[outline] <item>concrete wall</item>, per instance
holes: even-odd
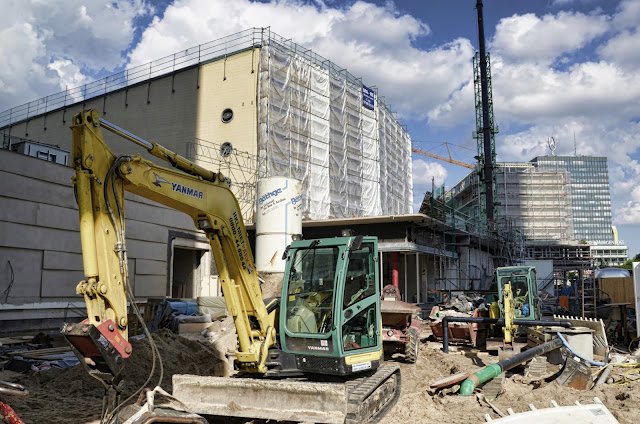
[[[461,246],[457,249],[459,254],[459,260],[458,264],[459,274],[459,287],[463,289],[482,290],[488,290],[493,280],[494,271],[492,255],[487,252],[473,248]]]
[[[71,181],[73,170],[68,167],[5,150],[0,150],[0,177],[3,182],[0,186],[0,331],[17,330],[25,319],[49,320],[61,317],[69,304],[84,307],[83,299],[75,294],[75,287],[83,277],[77,206],[74,197]],[[168,262],[171,252],[168,246],[171,238],[201,238],[188,216],[135,195],[126,194],[126,233],[129,261],[130,277],[136,297],[142,298],[169,295]]]

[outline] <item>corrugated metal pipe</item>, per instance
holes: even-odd
[[[462,383],[460,390],[460,395],[472,395],[477,385],[484,383],[496,377],[501,373],[510,369],[528,360],[556,349],[563,346],[563,342],[559,337],[551,341],[525,351],[519,354],[498,363],[490,365],[473,374]]]

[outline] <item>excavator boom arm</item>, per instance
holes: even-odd
[[[237,361],[246,372],[266,372],[267,349],[275,343],[274,313],[269,313],[264,303],[249,243],[238,203],[223,175],[209,171],[157,144],[147,142],[99,118],[97,111],[86,111],[74,116],[72,164],[76,170],[75,182],[79,208],[84,271],[87,279],[76,286],[78,293],[84,296],[88,313],[88,324],[97,328],[106,323],[119,339],[124,339],[123,346],[130,348],[126,342],[128,325],[127,318],[127,271],[126,240],[124,234],[124,190],[131,192],[188,214],[193,220],[196,227],[204,231],[211,245],[228,311],[233,316],[238,336]],[[104,142],[100,127],[108,129],[146,148],[153,155],[169,162],[180,170],[164,168],[137,155],[116,157]],[[112,374],[117,374],[118,368],[109,367]]]

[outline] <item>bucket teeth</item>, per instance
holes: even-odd
[[[602,356],[606,356],[608,348],[608,343],[603,321],[600,319],[589,317],[582,318],[577,316],[559,315],[554,315],[554,321],[569,321],[575,327],[586,327],[594,330],[593,338],[594,354]]]

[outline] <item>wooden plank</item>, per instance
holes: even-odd
[[[128,333],[129,337],[141,334],[144,332],[143,326],[139,321],[132,306],[129,304],[128,311],[128,320],[129,324],[128,329]],[[136,302],[141,315],[144,321],[146,309],[148,307],[148,303],[144,302]]]
[[[633,277],[622,277],[620,278],[602,278],[598,280],[599,288],[611,296],[611,303],[628,303],[635,304],[635,297],[633,285]]]
[[[178,334],[195,333],[199,333],[211,326],[212,322],[208,322],[204,323],[182,323],[178,324]]]
[[[144,320],[147,325],[156,315],[159,305],[166,299],[162,298],[149,298],[146,303],[143,316]]]
[[[528,334],[527,343],[529,347],[533,347],[538,346],[547,342],[551,340],[551,335],[549,334],[534,328],[528,328]]]
[[[15,351],[8,354],[12,357],[17,356],[21,356],[26,359],[54,359],[50,356],[58,355],[65,356],[72,351],[69,347],[59,347],[55,348],[50,348],[31,350],[23,350]]]
[[[12,337],[0,338],[0,342],[4,346],[9,346],[19,344],[23,344],[31,342],[33,340],[33,336],[14,336],[16,337]]]

